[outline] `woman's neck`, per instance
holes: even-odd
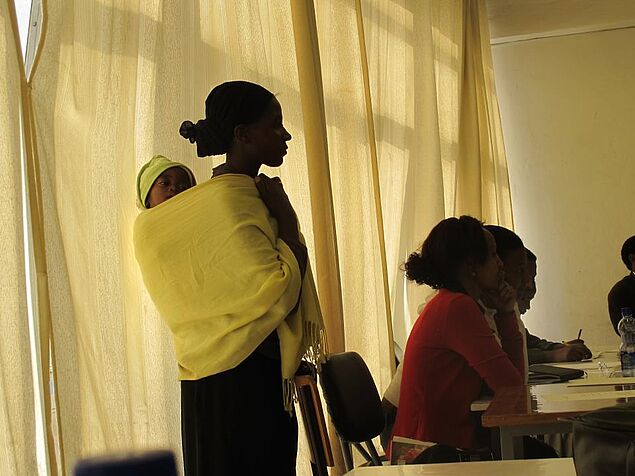
[[[474,280],[469,277],[459,277],[459,282],[463,287],[468,295],[474,299],[475,301],[479,301],[481,297],[482,292],[480,287]]]
[[[255,179],[258,174],[261,164],[256,161],[248,159],[242,155],[232,153],[231,151],[226,154],[226,162],[219,167],[223,173],[231,173],[248,175]]]

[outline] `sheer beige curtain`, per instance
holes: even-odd
[[[31,475],[37,473],[35,426],[35,414],[28,324],[23,232],[21,184],[21,111],[20,98],[21,82],[24,78],[17,33],[17,25],[12,7],[8,2],[0,2],[0,76],[3,80],[3,85],[0,89],[0,108],[3,112],[0,122],[0,185],[3,191],[3,199],[0,214],[0,286],[2,290],[2,304],[0,311],[0,419],[0,474]]]
[[[15,14],[9,2],[1,2],[0,7],[0,76],[3,80],[3,86],[0,90],[0,108],[3,112],[0,122],[0,182],[4,195],[0,214],[0,287],[3,291],[0,315],[0,420],[0,474],[26,475],[37,474],[35,415],[27,307],[21,186],[21,89],[24,78]]]
[[[243,78],[262,83],[278,94],[289,130],[294,136],[286,165],[280,172],[298,209],[303,228],[312,250],[311,212],[294,43],[289,2],[208,2],[134,1],[87,2],[82,0],[45,3],[48,25],[33,82],[33,99],[41,169],[52,320],[55,345],[61,436],[66,474],[79,456],[120,449],[168,446],[180,454],[179,387],[170,338],[143,287],[132,250],[132,225],[135,218],[135,177],[140,165],[157,152],[189,164],[201,182],[211,174],[212,161],[195,159],[195,148],[177,134],[181,120],[203,117],[205,97],[212,86],[230,78]]]
[[[407,284],[399,267],[420,244],[434,225],[445,217],[469,214],[488,222],[512,227],[511,200],[499,114],[494,85],[485,2],[474,0],[366,0],[361,2],[366,42],[380,182],[387,267],[395,341],[403,348],[410,328],[418,314],[417,310],[431,291],[428,287]]]
[[[292,139],[286,162],[279,172],[297,210],[315,268],[319,292],[329,327],[331,350],[356,350],[364,356],[382,391],[392,375],[391,314],[403,341],[424,291],[406,286],[398,267],[440,218],[467,210],[490,221],[502,220],[509,199],[501,143],[493,141],[497,128],[483,11],[470,1],[325,0],[225,1],[114,0],[106,1],[63,0],[43,4],[48,24],[32,81],[33,113],[36,130],[52,327],[63,473],[81,456],[120,449],[167,446],[180,453],[179,390],[170,338],[143,287],[132,252],[131,227],[136,216],[134,183],[137,169],[156,152],[189,164],[201,182],[211,174],[212,160],[195,160],[195,148],[177,135],[181,120],[202,118],[204,100],[212,85],[240,77],[261,83],[278,94]],[[300,474],[308,471],[306,455],[299,456]],[[466,85],[476,85],[466,100]]]

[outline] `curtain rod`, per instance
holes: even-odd
[[[545,32],[521,35],[515,35],[491,39],[489,43],[493,46],[504,44],[515,43],[549,38],[573,36],[590,33],[611,31],[629,29],[635,28],[635,21],[629,21],[631,22],[616,25],[598,26],[583,28],[562,29]]]

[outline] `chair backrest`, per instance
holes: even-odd
[[[331,354],[321,367],[320,380],[328,410],[334,425],[340,437],[347,441],[355,443],[366,442],[381,434],[385,424],[381,400],[373,379],[368,368],[360,355],[354,352],[345,352],[337,354]]]
[[[74,476],[177,476],[174,454],[167,450],[158,450],[139,453],[133,453],[103,456],[84,459],[77,463],[74,470]]]
[[[297,396],[310,449],[311,459],[315,474],[328,476],[326,466],[334,467],[334,460],[327,429],[327,427],[316,381],[312,375],[295,375],[295,381]]]

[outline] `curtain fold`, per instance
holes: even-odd
[[[0,90],[0,109],[3,113],[0,123],[0,183],[4,192],[3,203],[0,212],[0,286],[3,291],[3,304],[0,308],[0,334],[2,338],[0,345],[0,429],[0,474],[25,475],[37,474],[35,409],[28,320],[24,248],[21,161],[22,122],[21,101],[22,80],[24,76],[14,10],[12,2],[0,2],[0,75],[3,79],[3,86]]]
[[[457,190],[455,208],[455,214],[469,214],[479,218],[488,223],[499,224],[513,229],[513,221],[510,196],[509,183],[499,110],[494,86],[493,69],[489,39],[489,30],[484,3],[477,0],[467,0],[465,5],[464,28],[465,42],[464,40],[463,83],[461,101],[460,146],[457,168]]]
[[[386,256],[395,342],[402,349],[420,308],[433,290],[406,282],[401,267],[410,253],[418,247],[435,224],[445,217],[470,214],[487,222],[511,226],[511,202],[500,122],[493,81],[486,12],[483,2],[464,0],[399,0],[365,0],[360,3],[363,12],[380,177]]]
[[[318,291],[328,326],[330,351],[356,350],[364,357],[381,392],[389,384],[394,366],[393,339],[402,347],[419,305],[430,291],[406,283],[399,267],[440,219],[466,211],[488,221],[510,224],[511,208],[497,106],[494,93],[484,7],[475,0],[331,0],[223,1],[115,0],[99,1],[62,0],[44,4],[48,26],[31,85],[43,222],[43,249],[50,300],[52,344],[65,474],[79,457],[105,451],[166,446],[180,455],[179,388],[170,336],[143,287],[132,250],[132,225],[136,216],[134,186],[137,169],[157,152],[190,165],[201,183],[221,159],[196,160],[195,148],[177,134],[180,122],[202,118],[205,98],[212,86],[231,78],[259,82],[277,94],[293,139],[283,168],[263,172],[280,175],[298,215],[315,268]],[[299,454],[299,474],[308,473],[307,456]]]
[[[314,4],[312,0],[291,1],[292,16],[297,59],[308,172],[315,241],[315,274],[331,352],[342,352],[346,349],[343,325],[341,283],[331,183],[322,77]]]
[[[380,389],[389,383],[392,374],[391,367],[388,310],[385,293],[378,214],[372,167],[372,147],[369,141],[369,124],[366,112],[366,92],[364,86],[364,62],[360,53],[360,26],[358,22],[358,4],[354,1],[325,0],[315,3],[316,20],[321,63],[330,171],[341,282],[343,309],[343,326],[347,350],[355,350],[361,354],[376,380]]]

